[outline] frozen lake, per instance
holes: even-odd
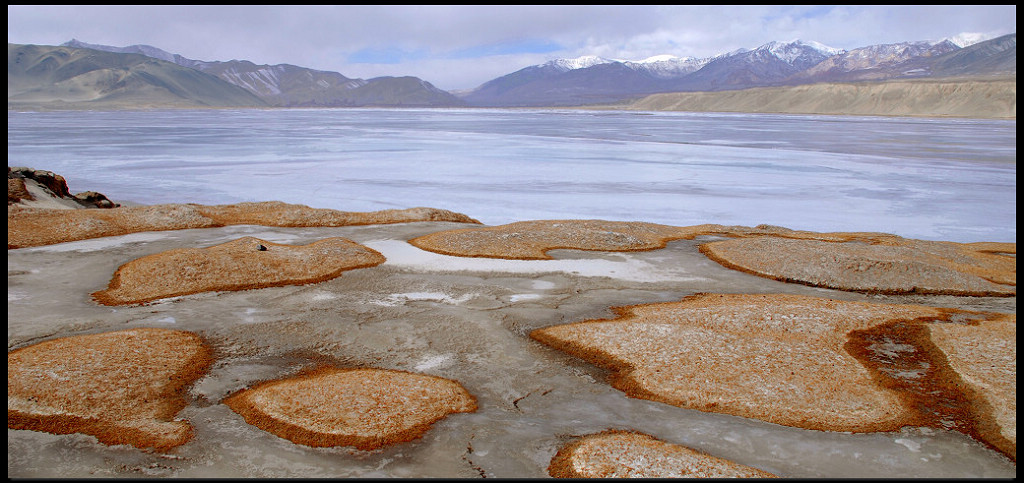
[[[285,228],[246,225],[133,234],[8,251],[8,350],[60,336],[149,326],[194,331],[216,348],[215,366],[189,390],[187,406],[177,416],[195,426],[195,439],[165,454],[100,444],[91,436],[8,429],[8,475],[21,478],[156,477],[202,478],[275,477],[468,477],[542,478],[558,448],[575,437],[613,428],[637,431],[789,478],[1013,478],[1017,463],[959,431],[909,426],[893,432],[853,433],[808,430],[628,397],[608,384],[608,371],[536,342],[527,335],[537,328],[612,316],[609,307],[675,301],[697,293],[789,294],[878,303],[917,304],[1016,314],[1016,298],[864,294],[785,283],[725,268],[699,252],[699,240],[678,240],[659,250],[617,253],[554,249],[554,260],[522,261],[461,258],[423,252],[405,240],[462,225],[437,222],[363,226]],[[1015,121],[539,110],[226,110],[9,113],[8,165],[52,170],[68,178],[72,192],[96,190],[114,199],[148,203],[192,202],[210,204],[275,200],[350,211],[427,206],[459,211],[492,225],[530,219],[583,218],[647,221],[682,226],[709,223],[752,226],[763,223],[816,231],[883,231],[916,238],[962,241],[1015,241]],[[459,381],[477,399],[479,410],[439,420],[422,439],[373,451],[303,447],[254,427],[221,402],[226,395],[261,381],[285,377],[324,359],[340,366],[362,366],[428,374]],[[247,236],[298,246],[338,235],[382,252],[387,262],[319,283],[177,297],[147,305],[111,307],[95,304],[89,294],[106,287],[119,264],[172,249],[212,246]]]
[[[8,166],[28,166],[65,175],[73,192],[95,190],[115,199],[149,204],[179,202],[210,204],[276,200],[350,212],[426,206],[462,212],[490,225],[533,219],[582,219],[635,220],[683,226],[707,223],[753,226],[764,223],[812,231],[882,231],[914,239],[1016,242],[1016,122],[995,120],[555,110],[413,109],[300,109],[292,110],[186,110],[131,112],[8,112]]]

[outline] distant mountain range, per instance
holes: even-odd
[[[949,40],[937,42],[911,42],[877,45],[846,51],[831,48],[815,42],[771,42],[752,50],[743,49],[706,59],[661,56],[637,62],[605,59],[591,56],[556,60],[526,68],[492,80],[471,91],[461,93],[461,97],[472,105],[487,106],[565,106],[616,102],[657,93],[736,90],[760,87],[795,85],[823,82],[844,82],[954,76],[987,76],[1016,73],[1016,34],[1012,34],[961,48]]]
[[[95,50],[63,47],[8,44],[8,108],[20,106],[62,108],[97,106],[106,107],[257,107],[268,106],[266,102],[248,91],[214,76],[142,55],[104,52]]]
[[[217,61],[204,61],[189,59],[149,45],[134,45],[120,48],[102,45],[88,44],[74,39],[61,46],[111,52],[141,54],[213,75],[227,82],[243,88],[259,97],[271,106],[294,107],[410,106],[417,107],[455,106],[465,104],[451,94],[415,77],[380,77],[367,80],[349,78],[339,73],[311,69],[288,64],[259,65],[243,60]]]
[[[145,44],[120,47],[89,44],[74,39],[58,47],[9,44],[9,107],[47,103],[49,107],[114,105],[121,106],[357,107],[568,106],[621,102],[657,93],[741,90],[753,87],[789,86],[826,82],[850,82],[951,77],[987,77],[1016,74],[1016,33],[970,45],[949,40],[876,45],[845,51],[809,41],[771,42],[752,50],[743,49],[708,58],[657,56],[638,61],[613,60],[592,56],[555,60],[516,71],[487,82],[474,89],[453,94],[415,77],[348,78],[340,73],[311,69],[288,64],[259,65],[243,60],[219,61],[192,60]]]

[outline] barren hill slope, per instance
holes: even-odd
[[[8,44],[8,108],[49,108],[64,109],[188,107],[261,107],[267,105],[264,101],[247,91],[211,75],[171,63],[136,54],[119,54],[80,48]]]
[[[862,115],[948,117],[1016,119],[1016,80],[1013,76],[993,79],[955,79],[846,83],[823,83],[784,87],[766,87],[732,91],[667,93],[650,95],[619,108],[634,110],[710,112],[786,113],[799,114]]]

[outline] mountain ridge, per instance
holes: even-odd
[[[153,46],[138,44],[126,47],[117,47],[86,43],[73,39],[62,46],[82,48],[121,53],[136,53],[153,57],[213,75],[249,91],[275,107],[439,107],[463,106],[463,102],[453,95],[417,78],[413,81],[407,76],[396,77],[386,76],[367,79],[353,79],[336,72],[319,70],[288,64],[256,64],[248,60],[208,61],[190,59],[178,54],[173,54]]]
[[[128,53],[124,54],[66,47],[8,44],[8,107],[101,108],[113,106],[145,108],[162,107],[267,107],[266,103],[251,93],[208,74],[140,54]]]
[[[821,82],[843,82],[941,76],[1015,73],[1016,33],[972,44],[964,39],[957,39],[965,48],[949,39],[872,45],[848,51],[837,49],[812,41],[769,42],[754,49],[740,49],[705,59],[690,59],[691,70],[655,73],[636,66],[640,63],[585,56],[574,59],[558,59],[523,69],[491,80],[474,89],[462,91],[457,94],[471,104],[496,107],[537,107],[549,105],[567,106],[608,102],[622,102],[656,93],[737,90],[760,87],[807,84]],[[626,73],[616,66],[633,67],[635,74]],[[607,85],[610,77],[618,80],[618,86]],[[960,51],[975,53],[968,54],[941,56]]]
[[[48,109],[110,105],[116,108],[157,107],[567,107],[603,104],[624,105],[654,94],[678,92],[713,92],[777,86],[914,79],[969,78],[1016,75],[1016,33],[978,42],[965,38],[878,44],[845,51],[811,41],[772,41],[753,49],[740,49],[708,58],[659,55],[640,60],[618,60],[589,55],[570,59],[557,59],[524,68],[486,82],[474,89],[446,92],[419,78],[410,76],[357,79],[338,73],[285,64],[261,65],[246,60],[206,61],[190,59],[142,43],[126,47],[103,46],[72,40],[59,47],[9,45],[9,109],[44,103]],[[18,66],[20,57],[11,53],[18,48],[51,49],[51,57],[42,61],[60,64],[73,52],[54,49],[79,49],[97,54],[78,53],[67,66],[52,66],[54,71],[76,74],[65,79],[35,75],[47,68],[38,65],[33,72]],[[125,58],[103,57],[100,52]],[[188,92],[195,87],[201,94]]]

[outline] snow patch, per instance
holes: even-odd
[[[550,61],[544,64],[546,66],[552,66],[565,71],[586,68],[596,65],[616,62],[593,55],[585,55],[572,59],[558,59]]]
[[[437,355],[431,355],[424,358],[415,366],[414,366],[417,371],[422,371],[432,369],[450,364],[453,356],[452,354],[439,354]]]
[[[428,271],[449,272],[473,271],[535,274],[549,272],[558,272],[591,277],[607,277],[624,280],[639,281],[699,281],[705,278],[692,276],[684,266],[656,265],[639,258],[628,252],[621,252],[616,260],[598,258],[590,259],[514,260],[472,257],[462,257],[443,255],[422,250],[402,240],[374,240],[362,243],[382,254],[386,257],[385,265]]]
[[[509,301],[514,303],[519,301],[526,300],[534,300],[542,298],[542,295],[538,294],[516,294],[509,297]]]

